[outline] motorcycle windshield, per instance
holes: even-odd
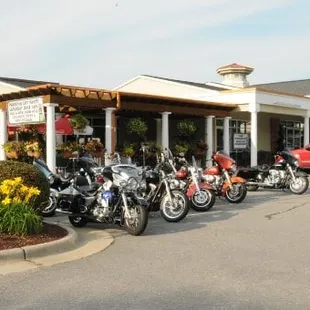
[[[47,178],[52,175],[54,174],[49,170],[49,169],[45,162],[41,159],[35,159],[33,163],[33,165],[39,169]]]
[[[112,172],[121,176],[125,179],[128,179],[132,177],[135,178],[140,179],[142,176],[142,170],[137,167],[129,165],[116,165],[111,167],[112,171]]]
[[[278,156],[279,154],[287,163],[291,165],[296,166],[296,165],[298,162],[297,158],[292,154],[288,151],[280,151],[282,152],[278,152]]]
[[[134,166],[126,165],[115,165],[117,166],[112,166],[113,178],[113,183],[117,186],[124,187],[128,190],[136,190],[139,185],[139,184],[142,180],[142,170]]]

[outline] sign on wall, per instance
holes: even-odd
[[[33,124],[45,122],[45,117],[43,105],[43,97],[34,97],[32,98],[25,98],[17,100],[8,101],[8,114],[9,124],[12,125]]]
[[[239,134],[235,133],[234,136],[233,141],[234,149],[244,149],[248,148],[249,140],[248,134]]]

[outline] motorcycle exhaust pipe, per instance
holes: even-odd
[[[69,211],[65,211],[61,209],[57,208],[56,209],[55,211],[59,213],[70,215],[74,214],[73,213]]]
[[[251,182],[246,182],[246,185],[251,186],[267,187],[273,187],[274,185],[269,183],[265,183]]]

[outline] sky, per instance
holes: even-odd
[[[112,89],[139,75],[145,74],[196,82],[221,82],[223,78],[215,72],[218,67],[232,63],[246,65],[254,68],[253,73],[248,77],[250,84],[306,79],[310,78],[310,20],[309,16],[310,0],[131,0],[0,0],[0,76],[57,82],[61,84]]]

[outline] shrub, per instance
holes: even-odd
[[[145,135],[148,129],[146,122],[146,121],[139,117],[135,117],[130,119],[129,120],[126,126],[127,126],[127,130],[129,134],[133,134],[138,136],[141,138],[145,138]]]
[[[0,161],[0,183],[7,179],[13,179],[17,177],[21,177],[25,186],[31,186],[39,188],[40,194],[36,196],[33,202],[33,208],[35,211],[43,209],[49,198],[49,183],[47,179],[42,172],[32,165],[23,162],[11,161]]]
[[[181,120],[181,121],[177,123],[177,128],[181,136],[185,137],[189,137],[195,134],[198,128],[195,122],[191,120],[185,119],[186,120]]]

